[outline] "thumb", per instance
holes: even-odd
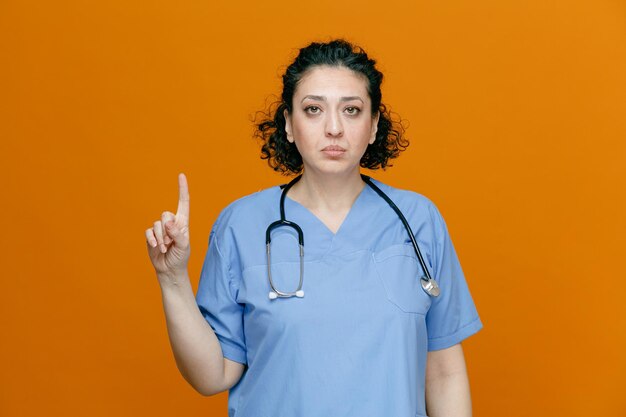
[[[167,235],[171,237],[174,242],[176,246],[185,247],[188,243],[187,239],[184,234],[182,230],[178,227],[174,221],[168,221],[165,225]]]

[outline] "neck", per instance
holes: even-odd
[[[359,169],[346,174],[319,174],[312,171],[304,171],[301,178],[292,188],[289,192],[290,197],[301,204],[311,209],[324,208],[334,210],[338,210],[350,208],[366,184],[362,181]]]

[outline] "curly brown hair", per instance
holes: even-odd
[[[404,136],[405,129],[401,122],[392,120],[391,113],[382,102],[381,84],[383,79],[383,74],[375,68],[376,61],[369,58],[363,49],[343,39],[337,39],[326,43],[312,43],[300,49],[297,57],[287,68],[282,78],[283,82],[282,99],[271,103],[266,112],[256,112],[262,117],[260,121],[254,120],[254,136],[262,141],[261,158],[267,160],[271,168],[285,175],[301,173],[303,168],[302,158],[295,145],[286,139],[284,109],[292,113],[292,100],[298,83],[308,71],[317,66],[326,66],[345,67],[363,75],[367,80],[367,90],[372,102],[372,118],[380,111],[375,142],[368,146],[360,162],[360,166],[369,169],[384,169],[391,165],[388,160],[398,157],[400,153],[408,147],[409,143]]]

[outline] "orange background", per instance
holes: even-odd
[[[426,1],[344,2],[108,1],[0,2],[0,121],[3,216],[1,247],[2,254],[0,412],[1,416],[132,416],[207,415],[226,416],[227,393],[202,398],[179,375],[169,344],[158,284],[146,252],[144,230],[166,210],[176,211],[178,172],[187,174],[191,197],[191,243],[190,276],[195,290],[212,223],[223,206],[240,196],[286,181],[259,159],[250,119],[271,94],[280,94],[280,76],[298,49],[312,41],[342,36],[364,47],[384,71],[383,101],[410,123],[407,136],[413,143],[391,169],[374,175],[393,186],[415,190],[433,199],[445,217],[485,329],[464,342],[475,416],[626,416],[625,236],[626,120],[626,4],[622,1]]]

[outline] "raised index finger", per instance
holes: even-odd
[[[176,216],[179,217],[179,216],[184,217],[187,221],[189,218],[189,194],[187,181],[184,173],[180,173],[178,177],[179,187],[179,198],[177,211]]]

